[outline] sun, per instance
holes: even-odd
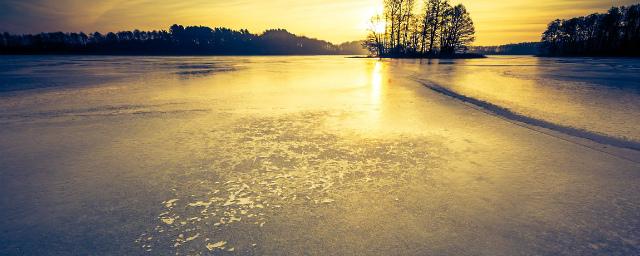
[[[384,33],[386,28],[386,23],[387,22],[378,20],[379,21],[372,20],[371,29],[373,32],[378,33]]]
[[[370,17],[368,25],[368,30],[375,33],[380,34],[384,33],[386,29],[386,22],[382,14],[376,13]]]

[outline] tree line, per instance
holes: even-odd
[[[371,20],[371,27],[367,38],[364,44],[371,54],[382,57],[449,57],[466,52],[469,46],[475,39],[475,27],[469,13],[463,4],[453,6],[446,0],[424,0],[422,7],[418,10],[416,0],[384,0],[384,9],[383,14],[374,16]]]
[[[594,56],[640,56],[640,4],[636,4],[628,7],[613,7],[607,13],[601,14],[596,13],[587,16],[561,20],[557,19],[549,24],[547,29],[542,36],[542,54],[549,56],[583,56],[587,55]]]
[[[338,54],[362,54],[366,52],[358,41],[335,45],[326,41],[295,35],[283,29],[274,29],[268,30],[261,34],[254,34],[245,29],[237,30],[226,28],[213,28],[202,26],[184,26],[175,24],[167,30],[142,31],[138,30],[131,31],[111,32],[104,34],[97,32],[89,34],[82,33],[66,33],[60,32],[23,35],[12,35],[8,33],[0,33],[0,54],[118,54],[203,55],[268,55],[281,54],[285,55]]]
[[[524,42],[522,43],[508,44],[496,46],[474,46],[470,47],[469,51],[472,52],[485,55],[539,55],[541,51],[539,51],[541,44],[540,42]]]

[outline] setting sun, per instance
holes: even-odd
[[[386,28],[386,23],[383,21],[372,22],[371,27],[372,31],[376,32],[377,33],[384,33]]]

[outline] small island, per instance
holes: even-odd
[[[413,0],[385,0],[384,5],[384,10],[383,14],[372,17],[368,35],[364,45],[373,57],[390,58],[483,58],[483,55],[468,52],[470,44],[475,40],[475,27],[470,15],[465,6],[461,4],[453,6],[446,0],[427,0],[420,11],[415,11],[415,4]]]

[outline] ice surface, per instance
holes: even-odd
[[[267,255],[288,253],[296,255],[359,254],[412,255],[635,255],[640,245],[640,166],[631,160],[637,153],[504,120],[456,99],[425,88],[415,78],[423,79],[466,95],[541,119],[633,139],[636,131],[630,128],[639,118],[631,112],[636,106],[634,60],[501,58],[433,63],[405,60],[348,59],[340,57],[29,57],[11,57],[1,64],[0,81],[8,81],[13,91],[0,94],[0,242],[0,254],[31,255],[63,254],[144,255]],[[57,85],[33,90],[15,90],[39,87],[48,80]],[[615,80],[611,70],[623,71]],[[221,72],[199,72],[220,67]],[[606,81],[619,81],[620,89]],[[570,110],[554,112],[554,106]]]
[[[553,124],[640,143],[640,114],[640,76],[640,58],[538,58],[527,56],[493,56],[487,59],[445,61],[441,63],[437,61],[429,65],[415,65],[413,75],[417,78],[448,89],[465,96],[475,98],[512,111],[516,113],[530,118],[539,119]]]

